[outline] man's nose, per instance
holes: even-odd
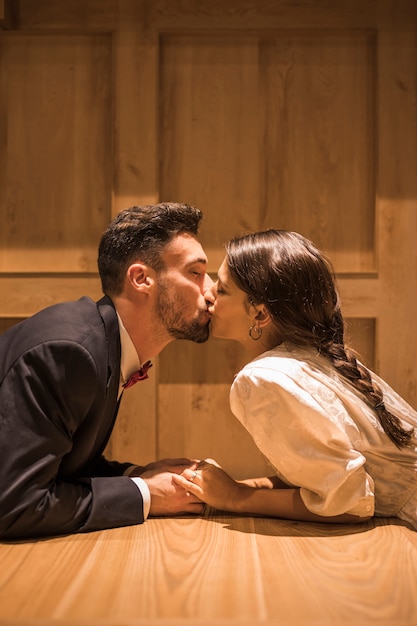
[[[214,302],[214,297],[212,292],[212,288],[214,284],[214,282],[208,274],[206,274],[205,279],[203,285],[203,294],[207,302],[211,304]]]
[[[214,282],[209,275],[206,272],[203,284],[203,293],[211,289],[214,283]]]

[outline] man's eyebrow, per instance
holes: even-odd
[[[190,261],[186,264],[187,267],[190,266],[197,264],[200,264],[207,265],[207,259],[203,258],[197,258]]]

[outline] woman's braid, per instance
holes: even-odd
[[[343,333],[340,326],[343,322],[340,311],[337,311],[334,317],[334,322],[333,326],[335,331],[333,335],[336,340],[321,348],[321,352],[326,353],[332,362],[338,373],[348,380],[355,388],[363,394],[367,402],[374,410],[384,430],[388,436],[399,448],[410,445],[414,430],[405,430],[402,426],[400,419],[390,412],[385,405],[382,391],[377,383],[373,381],[369,370],[357,360],[355,352],[344,344]]]

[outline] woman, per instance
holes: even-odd
[[[417,423],[417,413],[382,380],[363,365],[345,344],[343,320],[331,265],[310,242],[297,233],[271,230],[231,240],[226,247],[226,257],[218,272],[218,279],[211,289],[212,335],[237,340],[245,347],[249,363],[235,376],[230,395],[231,408],[275,470],[274,477],[235,481],[213,462],[202,462],[196,471],[187,470],[173,480],[215,508],[239,513],[273,516],[297,520],[355,523],[377,516],[398,516],[417,528],[417,456],[415,430]]]

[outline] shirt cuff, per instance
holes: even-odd
[[[142,496],[143,502],[143,510],[144,520],[146,520],[149,514],[150,508],[150,502],[151,498],[149,489],[147,484],[142,478],[138,477],[129,477],[137,486]]]

